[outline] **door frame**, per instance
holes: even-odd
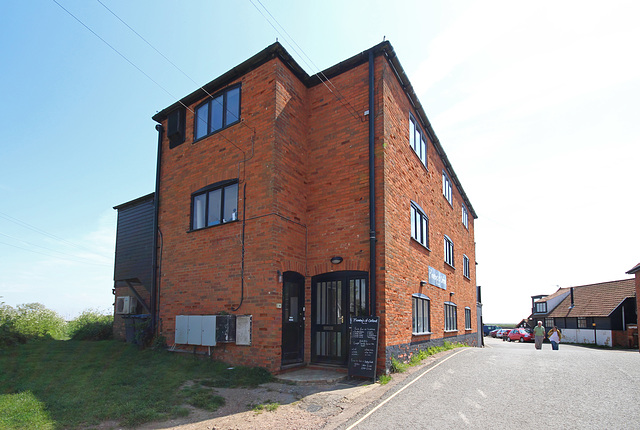
[[[304,362],[305,328],[305,277],[297,272],[289,271],[283,273],[282,290],[282,318],[281,329],[282,333],[281,342],[281,365],[284,366],[295,364],[299,364]],[[297,344],[291,349],[297,349],[297,356],[290,358],[285,358],[285,349],[286,339],[291,339],[287,336],[287,332],[292,328],[289,324],[288,318],[292,315],[293,309],[286,312],[290,305],[285,302],[285,285],[287,282],[298,283],[298,308],[296,312],[298,319],[295,323],[298,331],[296,340]]]
[[[345,365],[348,363],[348,351],[350,327],[350,316],[369,314],[369,276],[368,272],[362,271],[338,271],[312,276],[311,288],[311,362],[315,363]],[[342,286],[340,299],[342,306],[342,315],[337,315],[338,318],[342,317],[341,323],[335,324],[324,324],[318,321],[318,284],[324,282],[332,282],[334,281],[342,281]],[[340,333],[339,355],[319,355],[317,344],[317,336],[322,332]],[[353,299],[350,284],[350,280],[360,280],[365,289],[362,295],[365,299],[363,306],[357,309],[354,305],[354,311],[350,310]],[[322,330],[324,326],[328,330]]]

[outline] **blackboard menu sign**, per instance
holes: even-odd
[[[376,378],[379,322],[379,317],[353,317],[351,320],[351,331],[349,355],[348,370],[349,377],[355,376]]]

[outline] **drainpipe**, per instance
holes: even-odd
[[[374,55],[373,50],[369,50],[369,183],[370,243],[370,284],[371,316],[376,316],[376,235],[375,212],[375,165],[374,140],[375,136],[374,107]]]
[[[157,155],[156,178],[154,200],[153,234],[152,273],[151,304],[151,332],[156,335],[158,312],[156,304],[157,300],[157,292],[158,276],[157,272],[158,254],[158,227],[159,205],[159,192],[160,170],[162,147],[163,128],[161,124],[157,124],[155,127],[158,132],[158,146]]]

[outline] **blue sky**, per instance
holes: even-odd
[[[116,214],[112,207],[154,190],[157,133],[151,116],[279,39],[309,75],[337,63],[386,39],[392,43],[476,211],[477,283],[482,286],[486,322],[516,322],[530,313],[530,295],[550,293],[561,287],[628,278],[624,272],[640,261],[636,223],[640,207],[636,194],[640,153],[637,128],[640,96],[640,60],[636,54],[640,28],[635,22],[640,6],[631,1],[594,2],[432,1],[334,1],[314,2],[259,0],[173,2],[169,1],[55,0],[4,3],[0,23],[2,66],[0,117],[4,119],[0,165],[0,297],[10,306],[37,301],[71,319],[86,308],[111,311]],[[177,69],[119,20],[123,20],[181,70]]]

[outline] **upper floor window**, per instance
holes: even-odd
[[[460,207],[462,207],[462,223],[468,230],[468,212],[464,204]]]
[[[536,302],[535,305],[535,313],[546,313],[547,311],[547,303],[545,302]]]
[[[425,134],[414,117],[410,114],[410,145],[421,161],[423,165],[427,166],[427,157],[426,153],[427,149],[427,139]]]
[[[238,181],[224,181],[203,188],[192,194],[192,219],[191,229],[194,230],[216,225],[237,220],[238,215],[237,211],[238,195]]]
[[[465,307],[465,330],[470,330],[472,329],[471,318],[471,310],[469,307]]]
[[[466,278],[470,278],[470,265],[469,258],[465,255],[463,253],[463,274]]]
[[[411,237],[427,248],[429,247],[428,232],[428,226],[429,222],[428,218],[418,204],[412,201],[411,204]]]
[[[197,140],[240,121],[240,87],[237,86],[222,93],[208,100],[197,108],[195,112],[195,140]]]
[[[454,267],[454,245],[452,241],[449,237],[445,235],[444,238],[444,257],[445,255],[444,261],[451,266]]]
[[[444,170],[443,170],[442,174],[443,190],[443,194],[444,196],[451,205],[453,205],[452,200],[452,187],[451,182]]]
[[[412,327],[412,332],[415,334],[425,334],[430,333],[430,301],[428,297],[423,294],[414,294],[412,297],[412,318],[413,322]]]
[[[445,302],[444,306],[445,320],[445,331],[457,331],[457,308],[455,304],[451,302]]]

